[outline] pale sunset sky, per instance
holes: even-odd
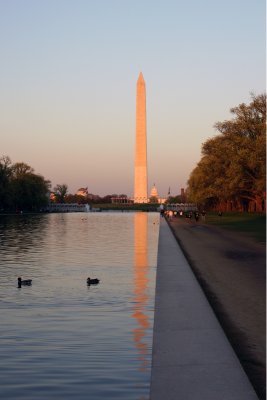
[[[231,118],[229,109],[241,103],[250,101],[250,92],[257,94],[265,92],[265,0],[161,0],[0,0],[0,106],[1,110],[0,129],[0,156],[8,154],[13,162],[22,161],[30,165],[39,173],[51,181],[53,185],[67,183],[72,194],[80,187],[87,187],[90,193],[102,195],[115,193],[133,195],[134,173],[136,81],[141,70],[146,81],[147,99],[147,136],[149,193],[154,181],[161,196],[166,196],[170,186],[172,195],[180,193],[180,188],[185,186],[190,173],[200,159],[202,143],[216,133],[213,127],[215,122]]]

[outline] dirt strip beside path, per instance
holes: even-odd
[[[184,218],[177,217],[168,222],[175,235],[205,293],[249,378],[260,399],[265,399],[266,393],[265,383],[266,375],[266,289],[265,246],[244,235],[206,224],[201,222],[197,223]]]

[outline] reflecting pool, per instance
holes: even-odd
[[[159,214],[155,213],[82,213],[0,217],[0,310],[1,314],[0,373],[1,399],[47,400],[52,399],[132,399],[139,400],[148,399],[151,362],[155,282],[159,224]],[[33,279],[32,286],[17,288],[17,276]],[[87,277],[100,278],[100,285],[86,286]]]

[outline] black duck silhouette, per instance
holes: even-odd
[[[87,279],[87,285],[95,285],[99,283],[100,281],[100,280],[96,278],[93,279],[89,277]]]
[[[22,285],[26,286],[30,286],[32,284],[32,280],[30,279],[24,280],[23,281],[21,277],[18,277],[18,287],[21,287]]]

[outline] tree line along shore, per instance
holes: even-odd
[[[262,212],[266,210],[266,93],[256,96],[251,94],[251,102],[247,105],[243,103],[236,107],[229,109],[234,117],[233,119],[215,123],[214,127],[220,133],[206,141],[202,146],[202,156],[200,161],[191,173],[188,183],[188,194],[192,202],[203,205],[209,209],[215,209],[225,211],[248,211]]]
[[[255,95],[251,93],[251,100],[249,104],[241,104],[230,109],[233,119],[215,123],[214,127],[219,133],[213,137],[208,139],[202,146],[202,157],[190,175],[186,192],[187,201],[197,204],[199,208],[207,210],[258,212],[266,212],[266,94]],[[64,183],[56,185],[53,189],[51,199],[51,181],[36,173],[33,168],[24,162],[17,162],[13,164],[8,156],[1,156],[0,161],[0,213],[19,212],[38,212],[45,209],[49,202],[68,203],[110,204],[113,195],[100,196],[91,194],[87,196],[68,193],[68,185]],[[169,198],[166,202],[179,202],[179,195]]]

